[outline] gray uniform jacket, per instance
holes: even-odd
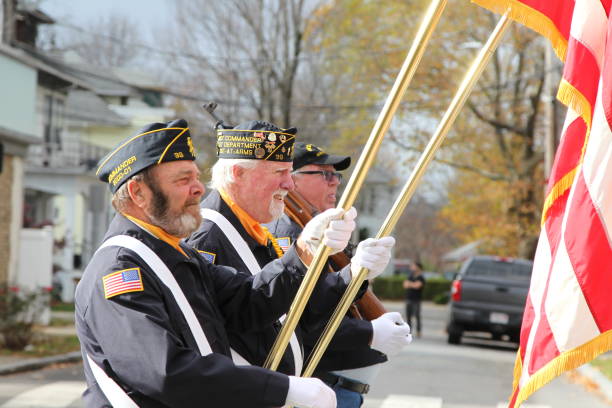
[[[286,375],[255,367],[236,367],[230,358],[229,343],[226,328],[236,331],[248,331],[258,327],[270,325],[287,311],[306,269],[294,250],[281,259],[269,264],[256,277],[238,272],[234,268],[216,266],[209,263],[194,249],[182,244],[187,257],[165,242],[156,238],[123,216],[118,214],[112,222],[105,239],[122,234],[137,238],[151,248],[165,263],[176,279],[202,327],[213,352],[205,357],[199,354],[197,345],[182,313],[172,294],[135,253],[126,248],[106,247],[97,253],[85,270],[76,292],[76,326],[83,354],[87,353],[141,407],[257,407],[280,406],[285,403],[289,381]],[[139,268],[143,289],[105,298],[103,278],[113,272]],[[85,374],[88,387],[84,394],[87,407],[110,407],[85,361]]]

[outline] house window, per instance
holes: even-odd
[[[51,143],[52,127],[51,129],[52,124],[53,104],[53,99],[52,95],[45,95],[44,99],[43,116],[43,124],[44,140],[46,144]]]
[[[43,132],[45,147],[48,158],[54,152],[62,150],[62,133],[64,124],[65,104],[63,97],[52,93],[44,94],[42,114]]]
[[[53,120],[53,142],[59,151],[63,150],[62,149],[62,140],[61,135],[63,127],[64,118],[65,112],[65,104],[63,99],[56,99]]]

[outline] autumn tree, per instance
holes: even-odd
[[[393,234],[396,239],[395,256],[399,258],[408,258],[420,261],[438,270],[442,267],[440,261],[443,255],[457,245],[458,239],[457,235],[451,228],[451,220],[440,216],[443,204],[430,200],[425,199],[422,195],[418,195],[413,198],[399,221]]]
[[[487,68],[436,159],[454,169],[455,178],[449,185],[449,200],[445,213],[451,229],[457,231],[465,240],[482,239],[486,241],[490,251],[530,258],[533,253],[538,231],[543,185],[541,134],[544,49],[542,43],[534,33],[515,25],[511,29]],[[336,50],[342,45],[343,58],[330,58],[325,70],[340,78],[345,85],[336,87],[339,100],[361,101],[361,107],[343,118],[338,128],[345,129],[343,141],[345,145],[355,145],[355,135],[366,137],[374,115],[371,106],[381,103],[388,93],[406,54],[426,5],[424,1],[389,1],[382,7],[363,0],[336,0],[321,20],[321,30],[326,32],[322,50]],[[403,152],[399,156],[412,165],[429,139],[469,64],[491,33],[498,17],[462,1],[450,1],[388,135],[389,141]]]

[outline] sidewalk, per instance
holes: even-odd
[[[68,353],[45,357],[8,356],[0,355],[0,376],[21,372],[34,370],[43,368],[50,365],[62,363],[76,362],[81,361],[81,355],[80,351],[77,351]],[[76,335],[76,330],[73,324],[65,326],[51,326],[43,328],[43,333],[51,335]],[[52,318],[64,320],[74,320],[74,312],[52,312]]]

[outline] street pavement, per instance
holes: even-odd
[[[460,345],[447,345],[445,329],[447,307],[425,303],[423,309],[423,338],[417,338],[399,355],[383,366],[365,399],[364,408],[499,408],[507,406],[507,400],[512,388],[512,377],[517,345],[513,343],[491,340],[487,334],[464,336]],[[562,375],[536,392],[521,407],[526,408],[572,408],[576,407],[601,408],[612,406],[612,390],[609,379],[599,386],[590,379],[576,372]],[[403,312],[403,303],[386,303],[387,310]],[[605,389],[608,393],[606,401]]]
[[[425,303],[423,308],[424,318],[423,338],[417,338],[397,356],[383,366],[364,402],[363,408],[501,408],[506,406],[506,399],[511,390],[512,372],[517,345],[506,342],[488,340],[482,337],[466,337],[459,346],[447,345],[444,330],[446,307]],[[0,408],[80,408],[85,407],[80,397],[85,388],[79,352],[53,357],[46,360],[0,357]],[[596,379],[598,372],[593,369],[594,373],[573,372],[559,377],[534,394],[522,408],[568,408],[572,407],[603,408],[612,406],[612,383],[604,377]],[[403,312],[403,304],[399,302],[385,302],[386,310]],[[72,325],[65,328],[48,328],[48,332],[59,334],[74,331]]]

